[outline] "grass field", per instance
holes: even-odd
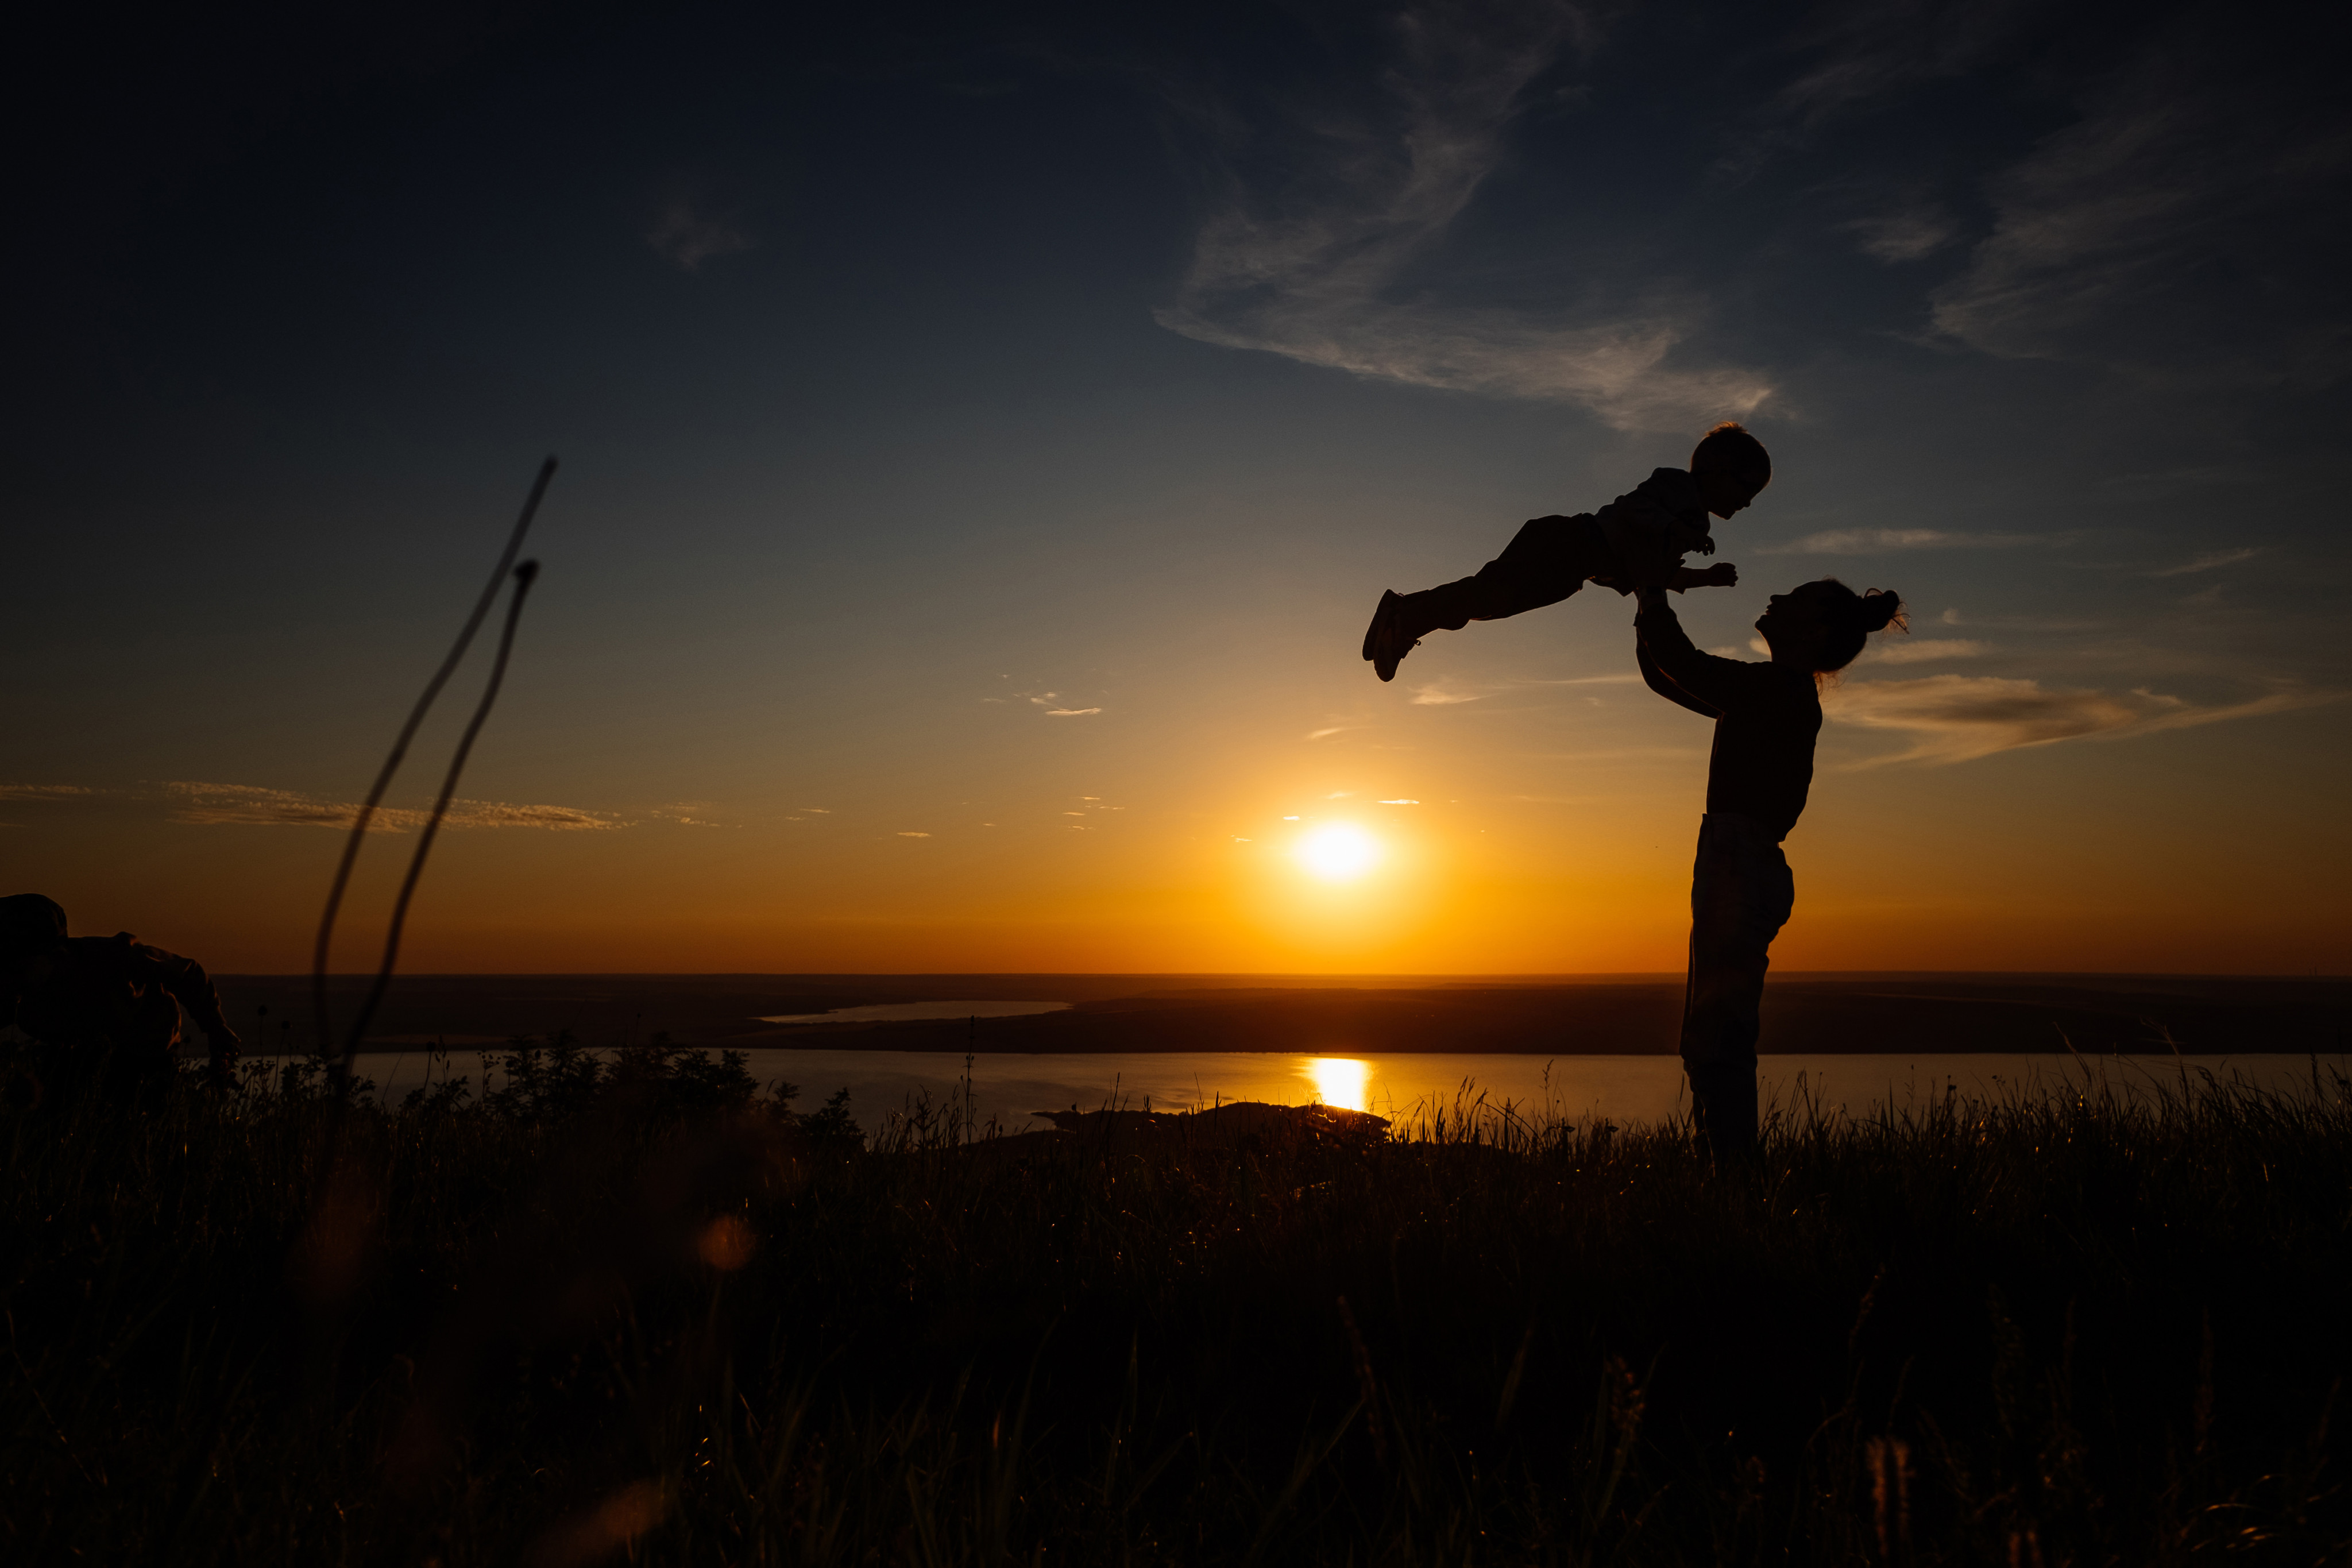
[[[13,1563],[1481,1563],[2352,1562],[2352,1510],[2332,1418],[2352,1353],[2352,1083],[2315,1067],[2308,1092],[2282,1100],[2188,1077],[2160,1107],[2081,1095],[1869,1121],[1782,1114],[1756,1167],[1714,1169],[1677,1132],[1459,1118],[1390,1139],[1302,1138],[1136,1156],[1080,1138],[975,1141],[953,1104],[888,1118],[838,1104],[803,1119],[720,1059],[649,1049],[615,1070],[567,1049],[530,1053],[488,1101],[457,1081],[396,1109],[338,1108],[312,1073],[251,1080],[234,1097],[172,1085],[126,1110],[22,1053],[6,1068],[0,1547]]]

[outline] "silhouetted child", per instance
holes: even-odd
[[[1770,459],[1762,444],[1738,424],[1727,421],[1709,431],[1694,450],[1689,471],[1659,468],[1637,489],[1593,514],[1544,517],[1527,522],[1500,555],[1471,577],[1411,595],[1384,592],[1361,648],[1382,681],[1391,680],[1401,660],[1429,631],[1462,629],[1470,620],[1496,620],[1559,602],[1592,579],[1624,594],[1646,587],[1671,590],[1736,584],[1737,570],[1727,563],[1695,571],[1681,564],[1686,552],[1714,553],[1707,516],[1727,519],[1748,505],[1770,478]]]

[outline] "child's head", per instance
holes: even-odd
[[[1769,481],[1772,469],[1769,454],[1763,445],[1739,424],[1727,421],[1715,426],[1698,443],[1692,455],[1689,468],[1708,511],[1726,520],[1745,508]]]
[[[1843,670],[1862,650],[1869,634],[1892,626],[1907,630],[1902,601],[1895,592],[1874,590],[1860,595],[1832,577],[1800,585],[1785,595],[1774,595],[1755,626],[1771,649],[1775,663],[1797,664],[1819,675]]]

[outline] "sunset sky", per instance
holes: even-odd
[[[20,41],[5,385],[7,677],[0,695],[0,889],[58,898],[81,935],[127,929],[230,973],[300,970],[349,812],[481,584],[541,457],[562,462],[528,551],[543,563],[509,676],[411,919],[412,970],[1587,973],[1679,969],[1708,726],[1638,685],[1628,602],[1609,592],[1427,641],[1383,687],[1358,654],[1376,599],[1474,572],[1531,515],[1593,510],[1736,416],[1771,447],[1776,480],[1717,541],[1743,580],[1679,602],[1697,642],[1743,657],[1766,595],[1822,574],[1903,593],[1914,616],[1832,689],[1777,967],[2337,973],[2351,969],[2352,524],[2352,126],[2337,79],[2351,39],[2336,8],[1974,5],[844,8],[411,7],[127,28],[79,11]],[[411,831],[373,838],[335,966],[366,968]],[[486,669],[487,640],[446,696],[392,803],[425,805]],[[1370,868],[1325,881],[1297,850],[1335,823],[1360,832]]]

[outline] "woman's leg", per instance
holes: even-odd
[[[1768,830],[1746,818],[1715,813],[1703,819],[1691,892],[1693,918],[1681,1050],[1693,1092],[1696,1125],[1701,1136],[1718,1154],[1751,1149],[1757,1135],[1757,1044],[1761,994],[1772,941],[1792,910],[1793,885],[1784,855]]]

